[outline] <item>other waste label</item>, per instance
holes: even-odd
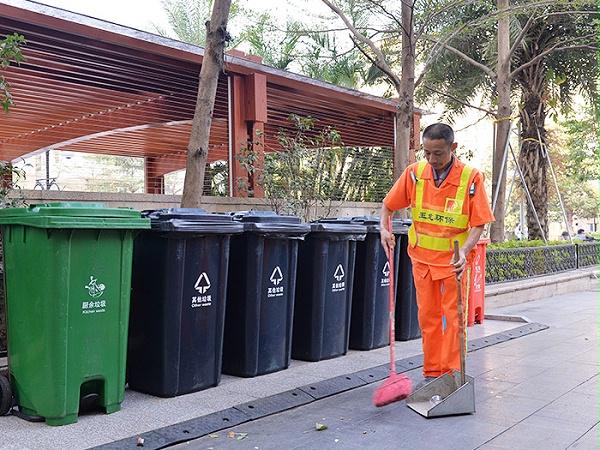
[[[283,273],[280,267],[276,266],[273,270],[269,279],[272,285],[267,287],[267,298],[283,297],[285,289],[281,284],[284,279]]]
[[[203,307],[207,307],[212,305],[212,295],[208,292],[212,285],[209,277],[206,272],[202,272],[197,279],[194,285],[194,289],[198,292],[199,295],[191,297],[191,307],[194,308]]]
[[[333,276],[335,280],[332,284],[331,291],[334,292],[340,292],[345,291],[346,286],[345,285],[344,276],[345,278],[345,272],[342,264],[338,264],[335,271]]]

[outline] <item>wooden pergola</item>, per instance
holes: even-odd
[[[185,168],[186,152],[196,100],[199,74],[204,52],[203,48],[24,0],[3,0],[0,4],[0,37],[18,32],[28,40],[23,50],[27,61],[3,70],[16,106],[0,120],[0,160],[11,161],[50,150],[142,157],[145,162],[145,189],[147,193],[163,193],[165,174]],[[212,125],[208,162],[228,161],[231,197],[237,195],[230,181],[248,175],[233,156],[251,140],[262,139],[265,151],[278,151],[277,133],[281,130],[291,129],[290,114],[313,117],[319,127],[331,126],[341,133],[345,146],[394,147],[395,101],[348,89],[263,65],[260,58],[237,51],[227,53],[224,73],[220,77]],[[415,112],[412,129],[419,130],[421,112]],[[411,148],[418,148],[418,132]]]

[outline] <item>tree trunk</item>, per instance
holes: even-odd
[[[497,4],[500,14],[498,24],[498,58],[497,87],[498,99],[497,122],[495,141],[495,151],[493,157],[492,182],[492,199],[497,198],[494,210],[495,221],[490,228],[490,237],[493,242],[504,242],[504,218],[506,183],[506,166],[502,172],[504,155],[509,137],[511,119],[510,92],[510,41],[509,18],[508,13],[501,12],[508,9],[508,0],[498,0]]]
[[[205,172],[205,168],[208,156],[209,139],[219,74],[223,67],[225,46],[227,41],[227,22],[230,8],[231,0],[215,0],[210,21],[206,22],[207,32],[205,52],[201,67],[197,100],[192,126],[190,139],[187,150],[186,172],[181,203],[181,207],[188,208],[197,208],[201,207]]]
[[[415,57],[414,39],[413,6],[414,2],[403,1],[401,9],[402,21],[402,63],[401,80],[397,111],[396,116],[396,131],[394,161],[394,169],[393,180],[397,180],[409,164],[410,140],[414,109]],[[419,130],[414,130],[415,133],[419,133]]]
[[[528,202],[526,218],[528,230],[528,240],[548,238],[548,200],[547,173],[547,160],[545,156],[545,152],[539,142],[539,137],[544,143],[546,133],[544,127],[546,113],[542,99],[544,92],[536,91],[523,91],[523,106],[520,114],[522,125],[521,137],[522,141],[522,151],[519,164],[523,173],[526,185],[532,199],[534,210]]]
[[[402,64],[398,102],[396,114],[396,127],[393,172],[393,182],[395,182],[409,165],[411,134],[414,110],[415,68],[414,29],[413,14],[414,2],[403,1],[401,9],[402,21]],[[408,218],[408,211],[404,209],[397,212],[396,216],[400,218]],[[414,133],[419,133],[421,130],[414,130]]]

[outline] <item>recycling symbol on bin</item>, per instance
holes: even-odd
[[[283,275],[279,266],[276,266],[271,275],[269,279],[275,286],[279,285],[283,279]]]
[[[382,271],[382,272],[385,277],[389,277],[390,273],[390,269],[389,262],[386,262]]]
[[[201,294],[205,294],[211,286],[211,283],[206,272],[202,272],[198,278],[194,286],[194,289],[198,291]]]
[[[334,278],[338,281],[340,281],[344,278],[345,274],[342,264],[339,264],[336,269],[334,274]]]

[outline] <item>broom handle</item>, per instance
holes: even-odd
[[[395,337],[395,330],[394,295],[394,278],[395,274],[394,269],[394,252],[392,248],[388,246],[388,257],[390,278],[389,287],[389,323],[390,345],[390,372],[393,376],[396,373],[395,368],[395,353],[394,349]],[[388,231],[392,234],[392,219],[390,215],[388,218]]]
[[[464,315],[463,311],[462,290],[462,284],[458,277],[456,278],[457,288],[458,310],[459,331],[460,349],[460,362],[461,382],[461,386],[465,384],[465,353],[464,330]],[[459,243],[456,239],[454,242],[454,249],[455,259],[458,260],[459,256]]]

